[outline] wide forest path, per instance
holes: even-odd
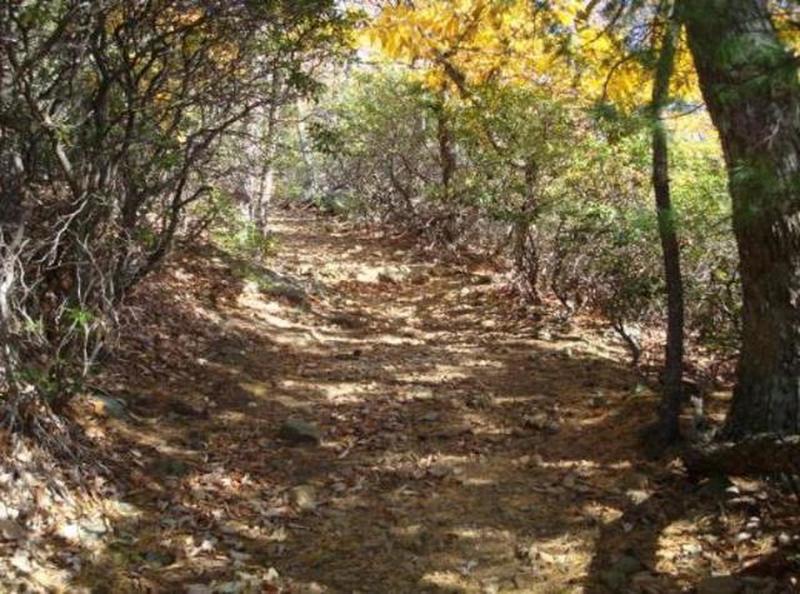
[[[274,222],[276,250],[263,269],[210,249],[202,257],[185,257],[175,272],[162,274],[136,296],[138,313],[117,359],[101,377],[105,390],[124,400],[130,412],[99,419],[96,432],[109,435],[108,446],[122,467],[122,510],[97,540],[83,539],[85,547],[96,547],[75,581],[95,591],[214,592],[494,592],[671,591],[714,565],[705,557],[680,552],[701,537],[684,480],[662,466],[648,464],[638,451],[639,432],[653,409],[654,397],[629,367],[623,350],[598,330],[564,327],[513,306],[498,283],[477,266],[436,263],[402,241],[315,217],[287,216]]]

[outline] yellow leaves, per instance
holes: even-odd
[[[435,89],[440,89],[447,85],[450,82],[445,73],[438,69],[429,69],[423,72],[421,80],[428,88]]]
[[[408,6],[387,7],[372,23],[365,36],[373,47],[389,58],[413,63],[430,70],[446,71],[446,63],[455,68],[470,82],[482,82],[490,77],[517,78],[520,72],[534,68],[541,59],[542,44],[533,34],[533,6],[526,0],[511,0],[503,2],[480,0],[421,0],[412,8]],[[440,82],[441,76],[425,75],[426,80]]]
[[[604,100],[613,102],[623,109],[630,110],[646,105],[650,99],[652,71],[617,32],[596,19],[585,19],[585,0],[555,0],[545,5],[523,0],[418,0],[412,4],[385,7],[371,22],[364,36],[372,48],[388,59],[405,62],[422,71],[421,80],[440,89],[455,68],[466,83],[480,85],[490,80],[504,84],[545,86],[555,93],[577,91],[585,103]],[[678,53],[672,94],[688,101],[701,101],[691,58],[684,45]]]
[[[564,27],[572,27],[576,25],[576,22],[583,9],[581,2],[574,0],[562,0],[562,1],[554,4],[551,13],[553,20]]]
[[[599,32],[592,28],[580,29],[574,37],[576,42],[573,52],[581,61],[578,86],[583,94],[588,95],[590,99],[607,101],[626,111],[631,111],[649,104],[651,100],[653,72],[652,56],[638,54],[610,32],[603,30]],[[702,99],[691,55],[683,36],[677,48],[675,66],[670,89],[671,98],[694,103],[701,103]]]
[[[364,36],[372,46],[393,59],[406,60],[412,60],[418,57],[421,47],[415,47],[414,40],[416,36],[413,21],[409,20],[403,11],[399,10],[392,14],[388,14],[366,31]]]
[[[675,59],[675,66],[671,83],[671,95],[684,101],[699,104],[703,101],[699,83],[691,54],[689,50],[684,36],[682,36]]]

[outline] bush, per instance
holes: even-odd
[[[359,74],[331,91],[312,115],[313,153],[298,164],[284,163],[287,171],[315,163],[323,193],[316,198],[338,211],[416,234],[424,244],[457,250],[468,249],[498,256],[509,264],[521,294],[535,301],[545,286],[559,299],[566,316],[583,309],[602,313],[638,357],[637,330],[660,327],[665,315],[665,290],[650,175],[650,131],[645,118],[608,109],[580,110],[566,97],[558,101],[535,86],[490,84],[476,87],[471,97],[432,90],[407,72],[390,70]],[[672,125],[673,193],[675,219],[682,242],[688,328],[692,341],[723,358],[731,354],[739,337],[736,256],[728,226],[729,210],[724,167],[713,130],[704,113],[678,117]]]

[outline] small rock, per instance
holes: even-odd
[[[715,576],[704,579],[696,585],[696,594],[739,594],[743,589],[743,585],[741,581],[732,576]]]
[[[129,414],[125,402],[120,399],[102,395],[95,394],[90,397],[92,404],[95,413],[101,416],[113,418],[119,420],[125,420],[129,418]]]
[[[741,543],[749,540],[752,539],[752,535],[748,532],[744,531],[742,531],[735,536],[735,542],[737,543]]]
[[[792,539],[787,533],[783,532],[777,536],[777,543],[781,546],[788,546],[792,544]]]
[[[290,500],[293,506],[294,506],[301,511],[307,512],[315,510],[317,506],[316,497],[316,489],[310,485],[301,485],[295,487],[290,490]]]
[[[0,537],[4,540],[21,540],[26,537],[26,533],[25,529],[15,522],[11,520],[0,520]]]
[[[289,418],[284,421],[280,427],[278,437],[295,445],[307,444],[318,445],[321,440],[321,432],[315,424],[296,418]]]
[[[283,299],[292,305],[298,306],[304,304],[308,297],[306,293],[302,288],[288,284],[282,283],[276,283],[268,286],[263,292],[268,295],[275,298]]]

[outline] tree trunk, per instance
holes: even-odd
[[[266,237],[268,216],[275,189],[275,172],[274,163],[277,153],[278,113],[281,100],[282,79],[278,71],[272,73],[271,84],[271,100],[266,115],[266,122],[262,123],[265,128],[260,139],[261,151],[261,161],[258,171],[258,180],[252,217],[258,232],[262,238]]]
[[[720,135],[729,174],[729,186],[733,204],[733,225],[739,250],[743,297],[743,334],[736,386],[727,426],[728,436],[735,437],[763,432],[782,434],[800,432],[800,90],[796,60],[778,38],[764,0],[681,0],[681,10],[707,108]]]
[[[446,96],[443,89],[440,96],[440,100],[436,107],[437,125],[437,136],[438,144],[442,187],[444,199],[449,200],[451,193],[451,183],[456,167],[456,158],[453,145],[453,139],[449,124],[446,103]]]
[[[525,190],[524,201],[518,213],[518,218],[514,225],[514,262],[517,273],[520,277],[521,288],[523,293],[530,302],[537,305],[541,303],[541,297],[539,293],[539,280],[541,265],[541,258],[536,233],[536,221],[538,217],[537,191],[538,171],[536,161],[532,158],[528,158],[522,167],[525,183]]]
[[[312,148],[309,141],[306,126],[305,119],[307,108],[305,104],[302,100],[298,100],[296,104],[297,113],[296,128],[298,147],[305,169],[306,178],[303,183],[305,195],[302,199],[312,201],[318,198],[320,187],[316,168],[312,159]]]
[[[680,26],[670,15],[666,23],[655,74],[652,99],[652,180],[655,197],[659,236],[662,249],[665,282],[667,294],[667,332],[663,390],[659,416],[660,446],[670,445],[680,439],[679,419],[683,396],[682,383],[684,347],[684,300],[679,245],[675,221],[675,215],[671,202],[669,173],[668,140],[663,120],[663,111],[669,101],[669,87],[674,65],[675,52]]]

